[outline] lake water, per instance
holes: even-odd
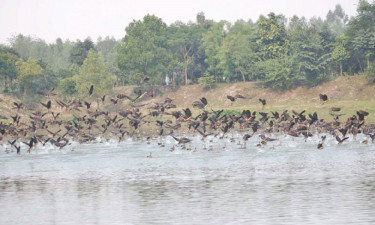
[[[177,149],[170,153],[171,146],[176,143],[170,137],[165,140],[165,147],[160,147],[156,139],[150,143],[128,140],[119,144],[115,142],[79,145],[74,144],[62,150],[39,146],[32,154],[28,155],[23,147],[22,155],[18,156],[13,152],[5,154],[5,147],[0,150],[0,224],[49,224],[241,224],[375,224],[375,143],[366,145],[361,143],[365,138],[360,136],[355,140],[351,139],[339,147],[333,138],[327,138],[324,150],[317,150],[316,146],[319,140],[315,138],[306,141],[302,138],[280,137],[278,141],[269,144],[264,148],[258,148],[259,138],[251,138],[247,144],[247,150],[241,149],[237,142],[231,142],[229,138],[206,140],[206,147],[212,146],[213,151],[203,150],[204,144],[197,137],[193,137],[192,151]],[[153,158],[147,158],[151,151]]]

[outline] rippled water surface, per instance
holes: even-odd
[[[161,147],[157,144],[159,140],[153,140],[150,144],[128,140],[120,144],[113,142],[82,145],[74,144],[62,151],[40,146],[34,154],[17,156],[13,151],[7,155],[3,147],[0,154],[0,224],[162,224],[375,224],[375,144],[362,144],[363,137],[352,139],[340,146],[331,138],[326,141],[324,150],[316,150],[317,139],[304,140],[281,136],[277,142],[269,143],[264,149],[255,146],[260,140],[256,138],[249,139],[246,150],[228,138],[211,142],[207,140],[205,145],[197,137],[193,137],[192,151],[182,150],[169,151],[175,142],[169,138],[165,141],[166,147]],[[212,151],[202,149],[206,145],[208,149],[212,144]],[[151,151],[153,158],[147,158]]]

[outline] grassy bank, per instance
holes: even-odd
[[[209,103],[208,108],[216,109],[239,110],[248,109],[252,111],[275,111],[291,110],[313,112],[316,111],[323,118],[330,120],[333,118],[329,114],[331,107],[341,107],[345,118],[356,113],[356,111],[362,109],[371,112],[367,119],[368,122],[375,122],[375,85],[368,82],[365,76],[349,76],[347,77],[340,77],[334,80],[312,88],[302,87],[286,92],[278,92],[273,90],[260,87],[260,85],[254,82],[245,82],[230,84],[219,84],[213,89],[206,91],[199,85],[182,86],[175,91],[170,91],[161,97],[147,101],[149,103],[161,101],[166,97],[171,97],[179,108],[192,107],[191,103],[204,96],[206,97]],[[226,98],[227,94],[233,96],[240,93],[248,99],[238,99],[233,103]],[[329,101],[323,104],[319,99],[319,93],[328,95]],[[267,106],[262,110],[262,106],[258,99],[264,97],[267,101]]]
[[[245,82],[230,84],[219,84],[214,88],[210,90],[205,90],[201,85],[196,85],[182,86],[176,89],[165,88],[163,95],[152,99],[144,100],[140,103],[150,103],[161,102],[167,97],[171,98],[178,107],[177,109],[188,108],[192,108],[193,114],[202,111],[193,109],[192,102],[196,101],[203,96],[207,98],[209,104],[206,109],[212,109],[216,110],[221,109],[241,111],[247,109],[254,111],[265,111],[263,112],[290,110],[313,112],[318,112],[319,116],[327,120],[333,119],[329,114],[331,107],[341,107],[344,114],[343,119],[355,114],[357,110],[362,109],[371,112],[366,121],[375,123],[375,84],[370,84],[364,76],[349,76],[347,77],[340,77],[334,80],[312,88],[302,87],[286,92],[279,92],[269,89],[263,88],[258,84],[254,82]],[[19,102],[22,100],[0,94],[0,115],[10,118],[16,111],[12,102]],[[100,108],[105,111],[118,111],[129,107],[129,101],[125,100],[115,106],[108,101],[112,96],[107,96],[106,105],[107,106]],[[135,87],[124,86],[122,87],[116,87],[112,95],[113,99],[118,93],[132,95]],[[52,109],[55,112],[60,112],[62,117],[69,120],[73,117],[71,113],[61,110],[53,100]],[[240,94],[248,98],[246,99],[238,99],[233,103],[226,98],[227,95],[235,95]],[[319,99],[320,92],[328,95],[329,101],[323,104]],[[258,99],[264,97],[267,101],[267,106],[262,110],[262,106]],[[31,111],[21,110],[18,114],[26,118]],[[35,103],[35,110],[39,110],[43,111],[41,104]],[[73,112],[77,115],[79,115],[84,112]],[[96,103],[93,103],[93,108],[96,109]],[[43,102],[48,101],[44,98]],[[144,109],[148,112],[150,110]]]

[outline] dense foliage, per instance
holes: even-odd
[[[90,38],[80,41],[64,41],[58,38],[51,45],[42,40],[20,35],[13,37],[10,41],[10,46],[0,46],[0,72],[1,88],[3,92],[10,92],[21,95],[27,95],[57,87],[67,96],[83,94],[91,84],[95,84],[99,94],[108,91],[115,85],[140,84],[141,77],[150,77],[149,83],[156,85],[163,85],[167,75],[174,85],[200,83],[211,88],[218,82],[259,81],[266,86],[285,91],[300,85],[308,85],[312,86],[336,76],[352,75],[360,73],[367,74],[375,80],[374,68],[375,50],[375,2],[360,0],[358,4],[357,15],[349,19],[339,4],[333,11],[328,12],[325,19],[317,18],[308,19],[295,16],[289,19],[274,13],[260,16],[256,22],[239,20],[232,24],[227,21],[215,21],[206,19],[204,13],[198,13],[195,22],[183,23],[178,21],[168,26],[161,18],[148,14],[141,20],[135,20],[125,28],[126,34],[120,41],[109,37],[98,39],[95,44]]]

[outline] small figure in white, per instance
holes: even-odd
[[[168,87],[170,82],[168,75],[166,75],[165,82]]]

